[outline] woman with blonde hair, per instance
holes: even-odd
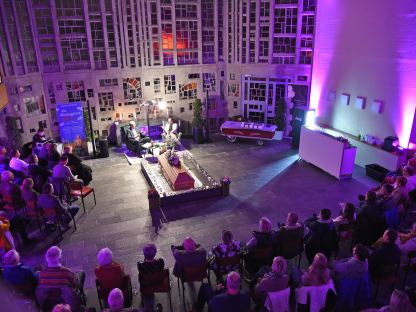
[[[38,196],[37,192],[35,192],[33,188],[34,186],[34,182],[32,178],[25,178],[23,181],[21,188],[21,191],[22,197],[26,203],[29,202],[33,201],[37,201]]]
[[[317,253],[314,258],[312,263],[306,272],[302,275],[302,284],[305,286],[317,286],[324,285],[328,283],[330,279],[330,271],[328,268],[328,261],[325,255],[321,253]]]
[[[247,249],[250,250],[254,248],[255,247],[265,247],[273,245],[275,237],[275,231],[272,230],[272,224],[270,220],[266,217],[262,217],[259,221],[259,231],[253,231],[252,235],[253,235],[251,239],[247,242]]]

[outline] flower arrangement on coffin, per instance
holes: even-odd
[[[231,184],[231,180],[230,177],[226,176],[224,176],[221,181],[222,186],[223,185],[227,185]]]
[[[166,153],[166,158],[167,156],[168,161],[171,166],[180,167],[180,160],[175,151],[173,146],[172,150],[168,150]]]

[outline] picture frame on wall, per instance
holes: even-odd
[[[364,97],[359,96],[355,99],[355,103],[354,105],[356,109],[364,110],[366,105],[366,98]]]
[[[342,93],[340,97],[340,101],[341,105],[348,106],[350,101],[350,94],[346,93]]]
[[[383,101],[379,100],[373,100],[371,103],[370,107],[370,111],[375,114],[382,114],[383,108]]]

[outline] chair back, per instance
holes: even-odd
[[[116,287],[121,289],[123,293],[124,297],[124,307],[130,307],[132,303],[132,291],[130,275],[124,275],[122,278],[122,286],[116,285],[118,286]],[[98,279],[95,280],[96,284],[96,287],[98,296],[100,301],[102,300],[107,301],[108,296],[112,289],[116,288],[112,286],[108,287],[110,285],[103,285],[101,281]],[[100,302],[100,306],[101,306],[101,302]]]
[[[68,186],[71,191],[73,190],[78,191],[82,191],[83,187],[83,186],[82,182],[76,181],[70,181],[69,183],[68,181]]]
[[[399,266],[398,264],[388,265],[384,264],[380,264],[377,276],[373,277],[372,276],[373,281],[380,282],[378,281],[383,281],[387,283],[395,281],[397,277]]]
[[[274,292],[268,292],[267,295],[264,305],[265,308],[270,312],[278,311],[285,312],[290,312],[289,298],[290,296],[290,287],[286,288],[286,289]]]
[[[207,274],[208,263],[206,262],[201,265],[197,266],[195,266],[183,267],[183,272],[182,279],[184,282],[188,282],[203,281],[203,279],[208,277]]]
[[[56,207],[46,207],[44,208],[43,209],[43,213],[44,215],[48,220],[53,221],[57,220],[58,216],[57,211],[55,208]]]
[[[281,256],[286,259],[291,259],[297,256],[303,252],[304,246],[303,233],[304,235],[304,227],[292,230],[283,230],[279,232],[279,236],[278,240],[282,243],[278,247],[277,253]]]
[[[396,207],[388,209],[384,213],[385,221],[387,229],[388,228],[397,229],[399,224],[399,219],[398,208]]]
[[[61,178],[51,177],[49,177],[49,184],[50,182],[53,186],[54,190],[54,194],[62,199],[63,198],[67,198],[68,196],[68,189],[67,184],[65,180]]]
[[[64,303],[64,301],[62,297],[62,292],[60,288],[47,288],[37,287],[36,292],[36,297],[42,310],[49,311],[53,309],[55,305],[62,303]]]
[[[139,272],[138,276],[140,287],[140,292],[144,295],[150,295],[154,293],[162,293],[170,291],[170,284],[169,269],[165,269],[155,273],[145,273]]]
[[[267,262],[272,258],[272,254],[273,248],[272,246],[267,246],[265,247],[257,247],[255,248],[251,251],[253,260],[260,263]]]
[[[372,302],[372,291],[370,278],[368,273],[358,277],[344,277],[337,281],[337,291],[338,297],[336,305],[335,311],[360,311],[370,307]]]
[[[30,217],[36,217],[38,215],[37,212],[37,202],[35,201],[26,201],[26,215]]]
[[[228,257],[216,257],[215,260],[218,268],[224,268],[228,266],[235,266],[240,265],[241,258],[241,254],[240,253],[236,253],[234,256]]]

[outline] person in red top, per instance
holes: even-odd
[[[41,306],[48,300],[48,289],[53,288],[59,288],[61,291],[61,296],[65,303],[70,304],[73,310],[77,311],[82,302],[85,302],[85,295],[83,289],[85,278],[85,273],[83,272],[75,273],[68,268],[62,266],[61,261],[62,252],[60,248],[56,246],[52,246],[47,250],[45,258],[47,263],[47,267],[39,272],[39,284],[36,293],[36,297]]]
[[[100,283],[104,293],[105,299],[113,288],[118,288],[124,291],[126,290],[123,279],[125,275],[123,266],[112,259],[113,255],[111,250],[108,248],[103,248],[98,252],[97,257],[98,262],[99,266],[95,268],[95,274]]]

